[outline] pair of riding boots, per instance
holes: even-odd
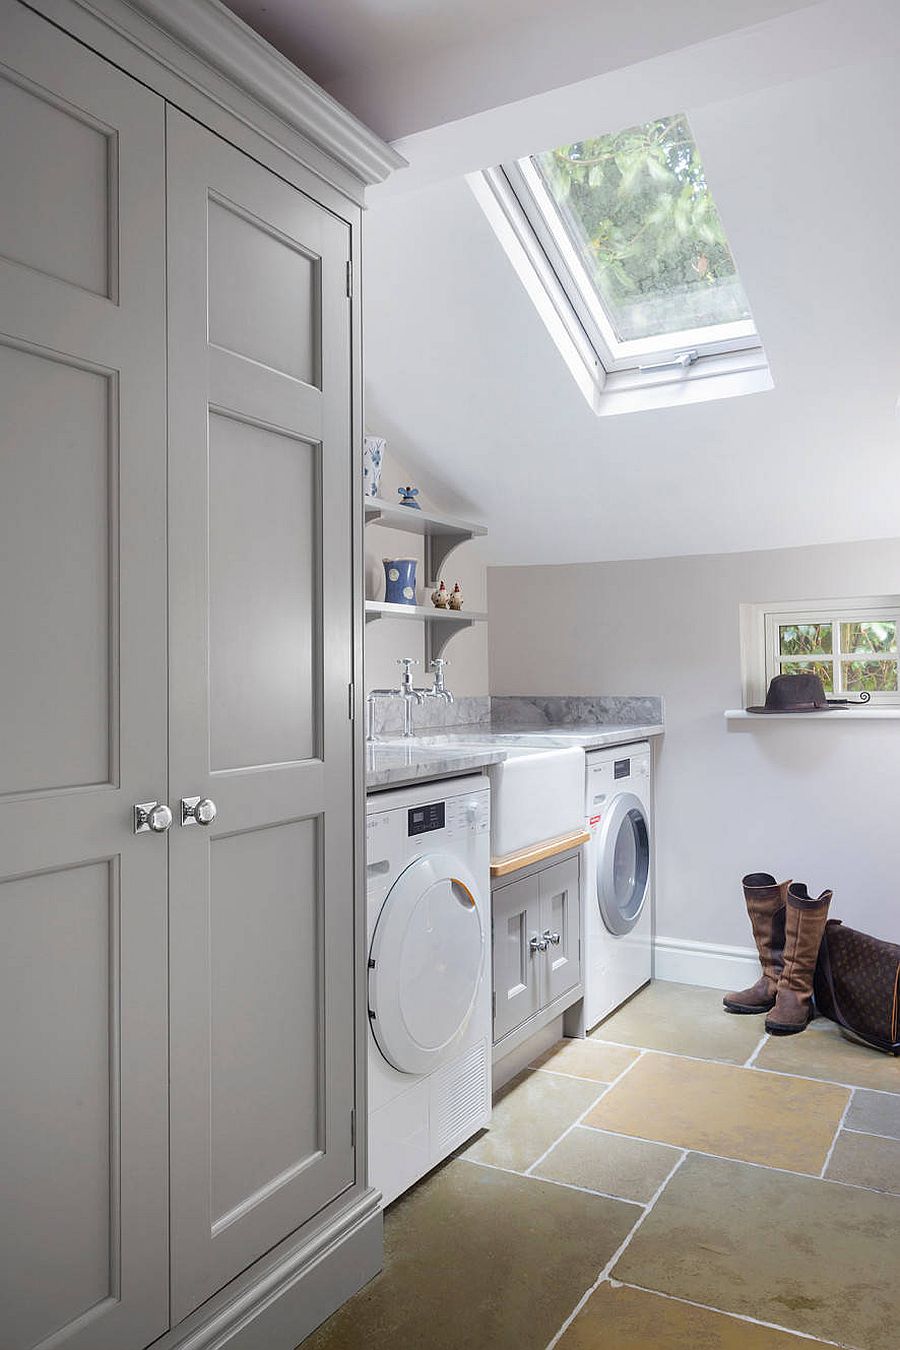
[[[738,1014],[766,1014],[765,1030],[776,1035],[790,1035],[804,1030],[812,1016],[813,979],[820,945],[825,929],[832,892],[826,889],[818,898],[810,896],[805,884],[791,881],[777,883],[770,873],[754,873],[743,877],[744,895],[762,968],[762,976],[751,988],[725,995],[723,1003],[727,1011]]]

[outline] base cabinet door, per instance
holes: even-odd
[[[579,854],[537,870],[532,870],[492,890],[494,1008],[493,1039],[495,1044],[578,985],[582,978],[581,917],[581,860]]]
[[[172,1259],[173,1320],[178,1321],[281,1240],[299,1228],[354,1182],[353,734],[348,705],[352,647],[351,404],[349,226],[251,159],[172,108],[168,109],[170,689],[171,799],[186,799],[184,824],[176,820],[170,840]]]
[[[540,892],[541,934],[547,945],[544,970],[545,980],[543,1002],[548,1005],[581,981],[581,952],[580,862],[576,855],[550,867],[539,873]]]
[[[498,1041],[541,1008],[542,996],[541,954],[537,946],[540,917],[540,894],[537,874],[495,888],[492,893],[494,1026],[493,1039]]]
[[[133,832],[133,804],[166,800],[166,760],[164,103],[16,0],[0,0],[0,685],[0,1344],[4,1350],[133,1350],[157,1339],[168,1327],[167,902],[166,833]]]

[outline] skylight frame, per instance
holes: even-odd
[[[618,338],[598,292],[562,220],[556,204],[532,158],[528,156],[500,166],[510,189],[548,259],[606,373],[639,369],[643,366],[658,366],[676,362],[685,353],[697,354],[695,359],[741,352],[761,352],[761,341],[753,319],[677,331],[649,338],[622,340]]]

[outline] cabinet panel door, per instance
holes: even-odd
[[[579,857],[575,856],[545,869],[539,874],[540,892],[541,932],[550,937],[546,955],[546,981],[544,1001],[547,1005],[578,983],[581,978],[581,918]]]
[[[348,717],[352,614],[350,304],[345,290],[350,228],[303,194],[173,109],[168,110],[171,796],[212,798],[219,812],[211,825],[172,826],[171,847],[172,1314],[178,1320],[299,1226],[355,1181],[350,1115],[354,1104],[352,724]]]
[[[0,0],[0,315],[0,967],[0,1343],[8,1350],[51,1344],[58,1350],[132,1350],[156,1339],[168,1326],[168,1214],[166,992],[167,851],[165,835],[132,832],[132,804],[166,798],[165,206],[163,101],[14,0]]]
[[[543,955],[530,947],[531,939],[539,936],[540,908],[538,878],[533,875],[492,890],[494,1004],[494,1025],[493,1038],[495,1043],[541,1008]]]

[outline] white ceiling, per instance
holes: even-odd
[[[554,88],[809,6],[814,0],[633,0],[629,5],[617,0],[456,0],[264,0],[224,0],[228,6],[378,133],[390,140]]]
[[[402,194],[403,173],[415,184],[416,162],[396,176],[399,194],[378,196],[367,218],[366,276],[367,423],[446,506],[485,520],[491,530],[488,557],[495,562],[563,562],[751,549],[897,535],[900,504],[900,262],[897,255],[900,179],[895,130],[900,123],[900,14],[880,0],[834,1],[820,8],[767,25],[766,39],[780,56],[751,78],[722,83],[723,58],[741,65],[734,39],[654,60],[593,82],[599,126],[571,125],[570,135],[628,124],[633,114],[688,111],[776,380],[774,391],[692,406],[598,419],[586,404],[463,179],[435,182],[434,158],[419,190]],[[564,121],[565,92],[548,98],[543,140],[539,99],[522,106],[523,118],[471,120],[456,143],[442,141],[448,161],[469,168],[480,125],[490,153],[528,131],[534,151],[556,142]],[[661,109],[653,100],[687,91],[686,72],[695,96]],[[573,115],[584,116],[584,87],[571,91]],[[429,161],[428,137],[413,141],[423,163]],[[750,34],[744,68],[753,66]],[[797,46],[785,54],[786,33]]]

